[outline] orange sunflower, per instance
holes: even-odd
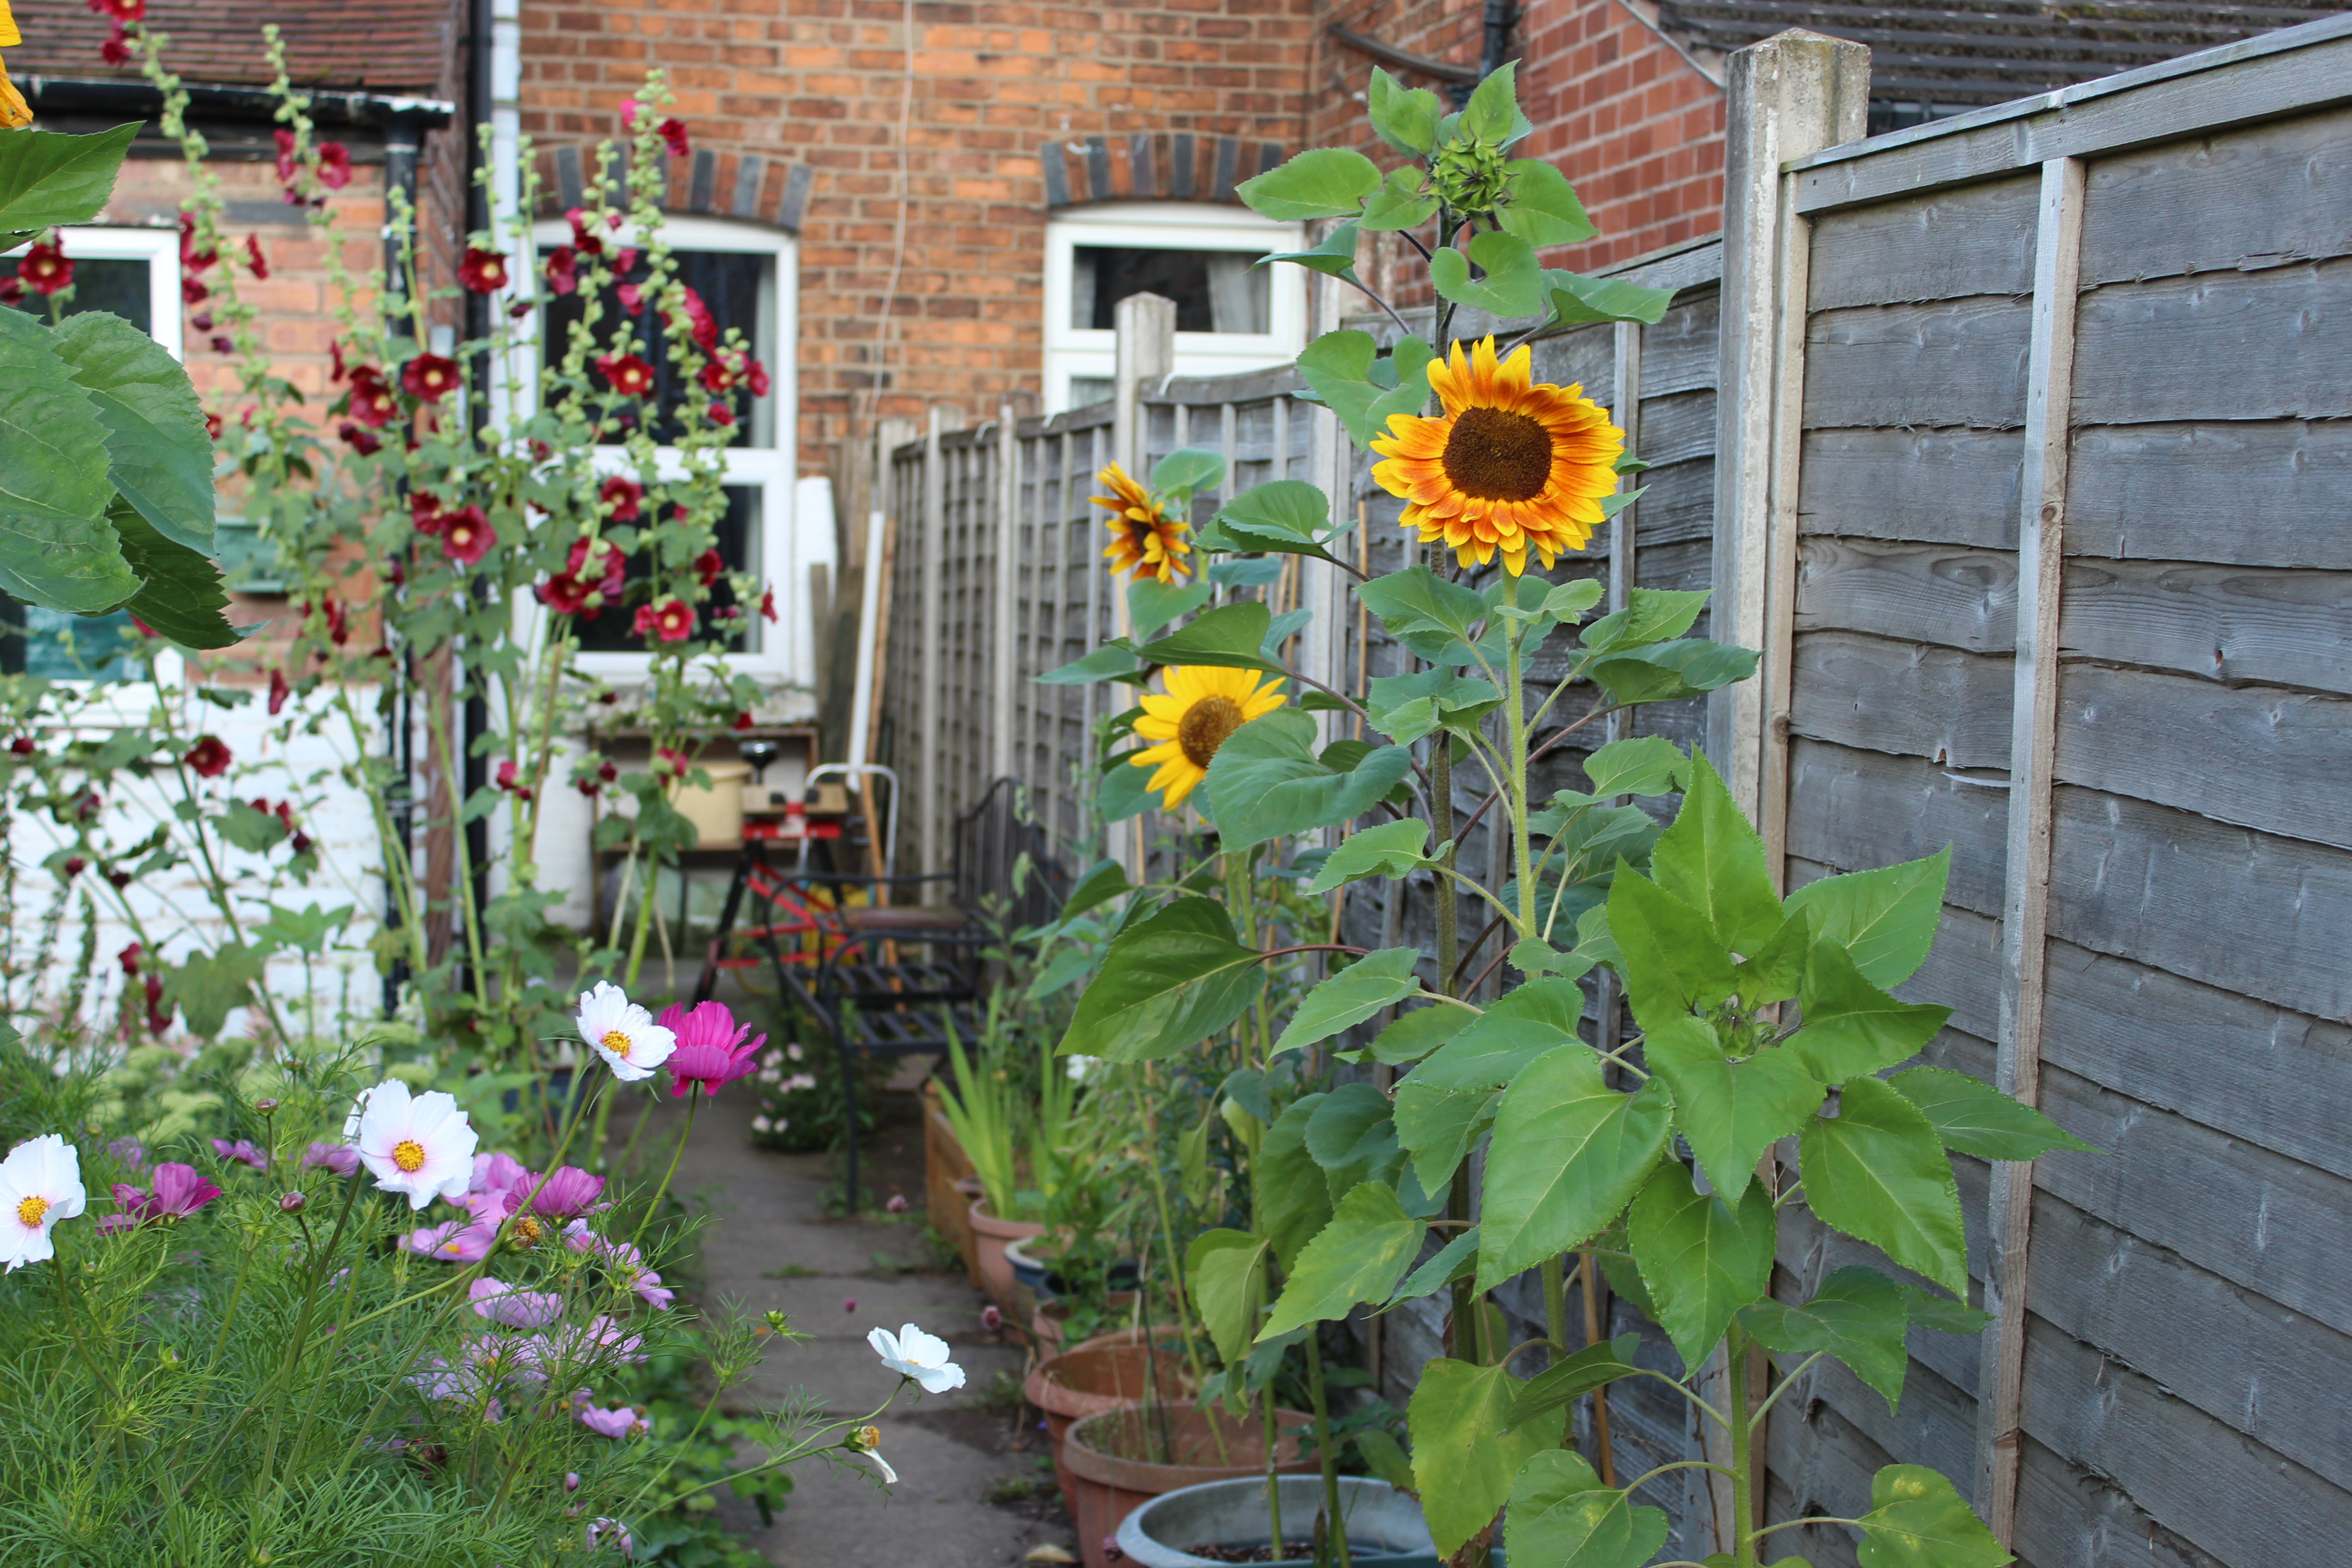
[[[1113,512],[1108,525],[1115,540],[1104,552],[1114,574],[1131,571],[1170,584],[1189,574],[1191,568],[1183,559],[1192,549],[1183,538],[1189,524],[1171,515],[1146,489],[1115,463],[1097,473],[1097,480],[1114,493],[1111,498],[1095,497],[1092,503]]]
[[[1464,566],[1487,563],[1499,552],[1508,573],[1521,575],[1531,550],[1548,570],[1563,551],[1581,550],[1603,518],[1601,501],[1619,487],[1614,464],[1624,449],[1624,435],[1579,387],[1531,384],[1531,350],[1524,345],[1500,362],[1491,335],[1465,353],[1457,342],[1447,363],[1433,363],[1427,374],[1444,408],[1440,416],[1391,416],[1388,434],[1373,438],[1372,448],[1385,458],[1372,472],[1384,489],[1407,500],[1401,521],[1427,542],[1444,541]]]
[[[9,80],[4,61],[0,61],[0,129],[23,127],[29,124],[32,118],[28,106],[19,91]],[[13,19],[8,0],[0,0],[0,47],[14,47],[21,44],[21,36]]]
[[[1133,726],[1138,737],[1157,743],[1130,755],[1131,765],[1155,768],[1148,787],[1161,793],[1166,808],[1176,808],[1202,780],[1219,748],[1235,729],[1284,705],[1278,678],[1248,670],[1213,667],[1170,667],[1165,675],[1166,694],[1145,694],[1139,699],[1145,714]]]

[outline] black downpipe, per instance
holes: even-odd
[[[395,768],[386,804],[395,839],[386,851],[413,857],[414,808],[413,672],[410,652],[404,646],[394,674],[395,690],[387,707],[391,722],[386,752]],[[385,190],[400,189],[413,216],[415,212],[418,189],[418,153],[421,139],[420,117],[412,111],[392,115],[385,127]],[[404,308],[408,289],[399,236],[387,222],[383,264],[388,314]],[[398,1007],[403,986],[412,978],[405,960],[395,957],[383,983],[383,1016],[391,1017]],[[386,930],[401,930],[402,915],[399,901],[387,877],[384,912]]]
[[[1480,74],[1482,80],[1507,63],[1512,47],[1512,36],[1519,14],[1512,0],[1485,0],[1483,17],[1483,37]]]
[[[467,235],[490,228],[488,194],[479,176],[485,157],[480,131],[490,119],[492,0],[469,0],[463,167],[465,172],[465,220]],[[487,695],[477,671],[466,671],[469,689],[463,710],[463,800],[468,800],[488,784],[488,759],[474,743],[489,730]],[[467,822],[464,828],[471,877],[468,891],[478,923],[484,918],[488,901],[489,849],[488,818],[484,815]],[[477,350],[472,369],[473,395],[469,399],[469,426],[478,432],[483,427],[488,408],[488,384],[489,363],[486,350]],[[470,342],[484,342],[488,333],[488,297],[465,291],[464,331]],[[487,605],[489,598],[479,582],[475,588],[478,606]]]

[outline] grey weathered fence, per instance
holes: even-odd
[[[1760,825],[1787,884],[1954,848],[1941,940],[1905,995],[1955,1009],[1927,1058],[1997,1078],[2102,1149],[1996,1171],[1961,1161],[1972,1278],[1994,1324],[1980,1340],[1919,1332],[1898,1411],[1827,1361],[1773,1406],[1761,1509],[1772,1520],[1864,1511],[1872,1471],[1905,1460],[1953,1473],[2033,1568],[2352,1563],[2352,17],[1861,142],[1866,58],[1857,47],[1792,34],[1735,57],[1725,237],[1627,270],[1685,290],[1657,328],[1580,330],[1538,344],[1538,370],[1630,414],[1650,491],[1561,574],[1717,591],[1711,634],[1764,650],[1762,672],[1701,710],[1643,712],[1643,723],[1707,746]],[[1244,464],[1238,483],[1307,468],[1370,522],[1359,549],[1376,570],[1402,562],[1395,504],[1283,378],[1142,386],[1119,405],[932,439],[897,456],[900,517],[921,497],[934,567],[900,547],[890,702],[926,813],[944,812],[1001,771],[1026,779],[1061,833],[1081,827],[1070,781],[1099,697],[1026,683],[1112,626],[1089,476],[1129,438],[1153,455],[1213,430]],[[1621,1391],[1612,1405],[1621,1473],[1696,1451],[1676,1402]],[[1300,582],[1328,624],[1315,654],[1345,681],[1402,668],[1327,584]],[[1351,897],[1348,931],[1376,944],[1426,938],[1428,889],[1408,883]],[[1795,1300],[1855,1249],[1792,1215],[1774,1289]],[[1433,1319],[1391,1312],[1372,1342],[1392,1397],[1437,1348]],[[1644,1498],[1675,1511],[1675,1556],[1704,1556],[1720,1500],[1675,1483]],[[1774,1538],[1820,1568],[1856,1561],[1843,1531],[1809,1527]],[[1618,1027],[1614,998],[1594,996],[1595,1033]],[[993,501],[1013,452],[1019,509]],[[1639,1326],[1622,1301],[1605,1308],[1612,1332]]]

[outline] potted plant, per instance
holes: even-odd
[[[1270,1464],[1261,1422],[1234,1416],[1215,1406],[1181,1406],[1158,1403],[1125,1405],[1076,1420],[1064,1438],[1063,1458],[1072,1479],[1072,1512],[1086,1568],[1108,1568],[1118,1528],[1129,1513],[1153,1499],[1205,1482],[1239,1479],[1262,1485],[1269,1470],[1279,1475],[1312,1475],[1317,1460],[1298,1456],[1297,1434],[1314,1419],[1303,1411],[1276,1411],[1271,1423],[1279,1434]]]
[[[1026,1401],[1044,1414],[1054,1466],[1066,1504],[1075,1518],[1076,1508],[1074,1479],[1064,1459],[1066,1434],[1075,1421],[1119,1406],[1190,1398],[1194,1386],[1181,1360],[1153,1347],[1147,1338],[1083,1346],[1040,1362],[1029,1373],[1022,1389]]]
[[[1255,1477],[1200,1483],[1150,1500],[1127,1515],[1113,1536],[1126,1561],[1146,1568],[1203,1568],[1241,1560],[1266,1545],[1269,1513],[1265,1479]],[[1380,1479],[1344,1476],[1339,1482],[1345,1531],[1355,1568],[1442,1568],[1417,1497]],[[1309,1550],[1334,1538],[1322,1525],[1325,1500],[1319,1478],[1301,1476],[1278,1479],[1281,1517],[1300,1522],[1291,1546]],[[1203,1546],[1222,1554],[1200,1555]]]
[[[1013,1277],[1003,1252],[1006,1243],[1043,1234],[1043,1225],[1015,1219],[1018,1180],[1014,1139],[1015,1098],[1012,1084],[996,1068],[992,1047],[999,1035],[999,1001],[991,997],[987,1034],[980,1043],[978,1066],[949,1023],[949,1059],[954,1079],[953,1093],[941,1093],[939,1104],[982,1191],[966,1210],[981,1285],[1002,1310],[1013,1310]]]

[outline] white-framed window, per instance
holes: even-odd
[[[719,526],[719,548],[730,569],[749,572],[772,587],[779,621],[771,626],[746,604],[741,645],[730,655],[733,668],[763,679],[814,684],[808,662],[808,567],[833,560],[831,526],[804,537],[796,524],[796,241],[781,231],[708,218],[667,217],[663,227],[685,282],[698,290],[722,329],[737,327],[771,377],[769,395],[754,399],[746,388],[737,393],[738,437],[723,452],[729,508]],[[649,661],[625,613],[609,610],[577,626],[583,669],[607,679],[625,680],[645,673]],[[577,312],[577,296],[549,296],[542,320],[551,342],[560,343]],[[652,405],[663,407],[679,397],[666,353],[648,353],[656,373]],[[537,225],[532,237],[541,255],[572,240],[569,224],[557,221]],[[624,467],[623,447],[599,450],[600,466]],[[606,240],[615,249],[633,244],[632,231],[625,228]],[[649,310],[641,320],[647,334],[659,331]],[[608,300],[603,333],[620,311]],[[695,386],[685,390],[705,402],[710,395]]]
[[[1116,363],[1112,312],[1118,300],[1144,291],[1176,300],[1175,370],[1181,374],[1222,374],[1286,363],[1304,345],[1307,307],[1304,270],[1295,266],[1252,266],[1261,257],[1304,247],[1300,226],[1266,220],[1244,209],[1185,203],[1129,203],[1093,206],[1048,219],[1045,280],[1045,405],[1051,414],[1109,397]]]
[[[72,292],[63,312],[106,311],[121,316],[152,336],[176,359],[184,357],[178,229],[91,226],[58,230],[59,250],[73,264]],[[0,605],[0,670],[35,674],[54,679],[121,681],[142,668],[124,651],[138,636],[125,611],[103,616],[78,616],[11,603]],[[27,290],[16,307],[47,320],[51,300]],[[0,278],[13,278],[27,247],[0,257]]]

